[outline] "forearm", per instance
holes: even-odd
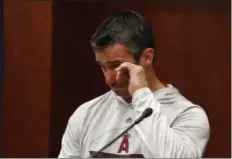
[[[68,123],[64,134],[62,138],[62,143],[60,152],[58,158],[81,158],[80,153],[80,147],[78,143],[78,140],[76,136],[76,135],[80,134],[76,130],[76,128],[79,124],[73,122],[71,117]]]

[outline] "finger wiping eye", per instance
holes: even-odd
[[[115,71],[116,71],[120,70],[120,66],[116,68]]]

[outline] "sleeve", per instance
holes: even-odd
[[[78,118],[78,121],[76,121],[74,116],[71,116],[66,127],[65,133],[64,134],[62,138],[61,150],[60,151],[58,158],[81,158],[80,138],[81,132],[81,119]]]
[[[132,98],[132,102],[134,106],[135,113],[135,117],[138,118],[142,113],[145,109],[149,107],[153,109],[151,116],[145,119],[139,124],[134,127],[140,136],[142,141],[142,152],[146,158],[156,158],[154,157],[163,158],[201,158],[203,154],[209,138],[209,132],[210,130],[207,116],[203,109],[197,106],[193,106],[180,114],[170,127],[167,122],[167,117],[163,115],[160,111],[161,104],[155,99],[152,93],[149,88],[142,88],[135,92]]]

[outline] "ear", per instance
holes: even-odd
[[[148,67],[152,66],[154,55],[154,49],[150,48],[146,48],[142,53],[139,60],[139,64],[144,67],[146,67],[144,68]]]

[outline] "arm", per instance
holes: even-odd
[[[135,115],[137,119],[147,107],[151,107],[153,110],[153,114],[149,117],[136,126],[135,128],[140,135],[143,142],[142,147],[142,151],[145,156],[151,158],[156,157],[165,158],[163,157],[172,158],[198,158],[202,157],[205,148],[209,137],[209,126],[208,119],[205,113],[201,108],[196,106],[192,107],[181,114],[174,122],[171,127],[167,124],[167,120],[165,116],[160,112],[160,105],[153,95],[149,88],[145,87],[138,90],[133,94],[132,102],[134,106],[135,110]]]
[[[81,129],[80,127],[81,123],[77,121],[81,121],[82,120],[78,118],[78,120],[73,118],[75,117],[73,116],[71,116],[69,120],[64,134],[62,140],[62,144],[59,156],[57,157],[60,158],[71,158],[75,157],[76,158],[80,158],[81,154],[80,153],[80,146],[79,142],[80,138],[81,137],[77,136],[81,134]]]

